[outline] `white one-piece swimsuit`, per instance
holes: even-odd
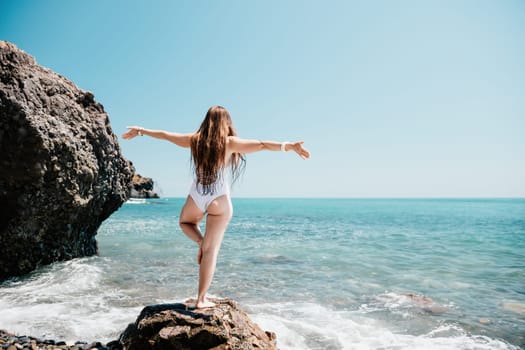
[[[204,191],[204,186],[196,181],[198,180],[194,180],[190,188],[189,194],[196,204],[199,209],[203,212],[206,212],[208,207],[212,201],[221,196],[230,194],[230,188],[228,183],[223,177],[219,177],[215,184],[211,186],[211,190],[207,191]]]

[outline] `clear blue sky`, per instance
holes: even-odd
[[[458,197],[525,196],[525,1],[518,1],[272,1],[116,1],[0,0],[0,39],[8,40],[35,57],[39,63],[69,78],[81,88],[92,91],[108,112],[113,130],[120,137],[127,124],[189,133],[197,128],[209,106],[219,104],[228,108],[241,137],[282,141],[303,139],[313,155],[307,162],[291,154],[267,152],[249,155],[244,178],[234,187],[234,197]],[[158,140],[142,138],[120,142],[124,153],[142,175],[155,178],[166,196],[186,196],[191,179],[188,151]]]

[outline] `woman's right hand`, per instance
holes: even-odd
[[[295,142],[289,143],[290,150],[292,150],[296,152],[301,158],[306,160],[306,159],[310,158],[310,152],[302,146],[304,143],[304,141],[299,141]]]

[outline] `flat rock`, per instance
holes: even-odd
[[[214,308],[192,309],[183,303],[154,305],[145,307],[140,314],[135,323],[129,325],[127,329],[122,333],[119,340],[124,350],[168,349],[195,350],[203,350],[207,349],[220,350],[276,349],[276,335],[272,332],[265,332],[258,325],[251,321],[247,314],[239,308],[232,299],[210,299],[217,304]]]

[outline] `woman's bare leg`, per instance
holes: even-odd
[[[204,214],[196,205],[191,196],[188,196],[186,202],[183,207],[180,215],[179,224],[183,232],[192,240],[201,245],[203,240],[203,236],[198,225],[203,218]],[[199,248],[197,260],[200,265],[202,250]]]
[[[233,213],[232,205],[229,196],[225,195],[218,198],[211,202],[207,210],[208,214],[206,220],[206,229],[201,248],[202,259],[200,264],[198,298],[197,297],[196,308],[213,307],[215,304],[206,299],[206,294],[211,284],[215,270],[217,258],[224,235],[226,229],[229,223]]]

